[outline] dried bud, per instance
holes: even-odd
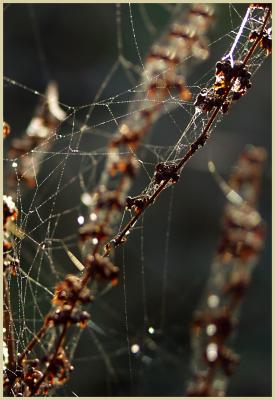
[[[10,273],[14,276],[16,276],[18,268],[20,264],[19,260],[18,258],[13,256],[10,254],[4,254],[3,267],[4,265],[4,272],[6,272]]]
[[[113,162],[109,170],[110,176],[114,176],[118,173],[124,174],[127,175],[132,178],[136,175],[139,166],[138,162],[135,158],[131,157],[130,158],[124,157],[126,158],[120,158],[120,160],[118,161]]]
[[[157,164],[155,169],[154,180],[156,184],[160,184],[163,181],[170,180],[173,182],[171,183],[176,183],[178,180],[180,176],[177,170],[177,164],[173,162],[171,162],[167,163],[164,162]]]
[[[3,124],[3,137],[6,138],[10,133],[10,128],[9,124],[4,121]]]
[[[50,362],[50,364],[47,376],[47,382],[52,385],[61,385],[65,383],[69,378],[70,374],[73,369],[73,368],[65,353],[64,349],[60,349],[55,359]]]
[[[81,241],[85,241],[91,239],[97,239],[98,241],[99,242],[107,240],[111,233],[111,229],[102,224],[95,222],[91,222],[84,225],[79,229],[79,233]]]
[[[250,8],[255,9],[263,9],[263,10],[267,9],[271,10],[272,8],[272,3],[251,3],[250,6]]]
[[[109,281],[114,285],[118,282],[119,268],[113,265],[109,258],[101,256],[102,255],[97,254],[93,255],[95,256],[91,255],[88,256],[86,261],[87,267],[91,269],[91,275],[95,280],[100,281]]]
[[[53,304],[63,305],[68,304],[75,304],[77,301],[82,303],[86,303],[91,302],[92,298],[90,294],[90,290],[86,287],[82,287],[82,280],[78,277],[74,275],[69,275],[62,281],[56,286],[54,296],[52,300]]]
[[[136,212],[142,210],[148,202],[149,196],[143,195],[139,195],[141,196],[132,197],[128,196],[126,199],[126,209],[131,210],[133,207],[135,211]]]

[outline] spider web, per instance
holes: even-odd
[[[89,214],[89,194],[98,183],[108,154],[107,142],[124,120],[134,119],[137,112],[148,105],[147,89],[140,79],[144,70],[144,60],[150,46],[178,14],[184,12],[188,5],[140,5],[127,5],[5,5],[5,76],[4,81],[5,119],[11,126],[11,134],[5,141],[5,194],[12,194],[19,212],[17,223],[23,237],[14,237],[14,248],[20,264],[17,275],[9,280],[17,352],[21,352],[38,330],[48,310],[56,283],[68,273],[79,274],[69,255],[82,259],[78,231]],[[221,172],[227,174],[243,145],[249,142],[269,148],[270,138],[260,132],[261,127],[270,132],[270,111],[262,108],[253,118],[253,96],[249,93],[218,128],[208,148],[192,160],[181,182],[174,188],[169,188],[134,228],[125,246],[116,252],[115,262],[120,268],[120,284],[111,290],[94,285],[95,301],[89,308],[92,317],[88,329],[72,331],[68,345],[75,369],[69,382],[56,392],[61,395],[91,396],[100,395],[182,395],[188,378],[190,353],[188,324],[207,274],[210,261],[218,238],[219,220],[224,200],[206,170],[207,158],[215,158]],[[202,88],[212,86],[215,61],[229,53],[238,32],[239,37],[234,50],[234,60],[242,59],[247,51],[246,37],[258,23],[257,15],[240,30],[246,7],[226,4],[216,6],[217,19],[209,34],[210,57],[202,63],[187,58],[182,68],[192,99],[185,101],[173,92],[163,103],[158,119],[135,154],[140,169],[130,193],[150,195],[154,191],[153,178],[156,163],[179,160],[201,132],[207,121],[207,115],[194,110],[193,102]],[[57,113],[63,113],[55,129],[38,145],[16,157],[11,157],[10,150],[13,138],[23,137],[36,106],[45,102],[45,89],[53,77],[58,84],[60,99],[55,100]],[[263,351],[262,369],[270,375],[268,311],[266,317],[262,317],[263,331],[254,337],[254,342],[268,343]],[[255,82],[255,97],[259,96],[260,101],[268,103],[270,92],[265,76],[259,72],[259,83]],[[52,329],[41,344],[40,355],[47,352],[56,337]],[[232,394],[242,395],[247,377],[241,370],[242,383],[233,381]],[[253,76],[263,61],[261,54],[251,58],[249,69]],[[263,395],[270,390],[270,382],[258,377],[255,383]],[[257,277],[262,283],[253,292],[261,294],[268,277],[267,268]],[[33,188],[28,188],[20,173],[26,178],[30,172],[34,179]],[[118,231],[127,221],[131,214],[124,211],[118,225]],[[246,310],[248,324],[255,320],[248,303]],[[251,358],[257,356],[246,349],[242,335],[239,344]],[[264,210],[269,210],[268,195],[265,193]],[[268,261],[270,255],[268,246],[263,260]],[[48,32],[48,24],[52,24],[52,32]],[[251,367],[250,376],[255,373]]]

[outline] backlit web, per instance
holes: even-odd
[[[13,237],[13,247],[20,264],[16,275],[9,280],[13,318],[16,352],[21,352],[39,329],[50,307],[55,285],[68,273],[77,274],[84,256],[95,243],[85,244],[79,240],[79,230],[94,219],[91,196],[99,184],[116,185],[103,171],[110,153],[109,139],[124,129],[145,129],[146,133],[133,153],[133,167],[139,170],[129,187],[130,196],[150,195],[155,191],[154,170],[158,163],[179,161],[207,123],[208,115],[192,105],[200,91],[213,85],[216,61],[227,55],[228,61],[242,59],[248,50],[247,36],[258,26],[260,15],[256,13],[240,30],[247,6],[243,5],[215,5],[215,16],[202,31],[199,45],[180,60],[177,74],[149,69],[148,55],[155,58],[167,44],[166,32],[173,21],[179,24],[190,5],[170,4],[128,4],[123,5],[4,5],[5,52],[4,79],[5,118],[12,130],[4,144],[4,194],[11,195],[18,209],[17,235]],[[192,159],[178,184],[166,190],[133,228],[126,244],[115,251],[115,263],[120,269],[120,282],[116,287],[92,284],[95,300],[88,308],[92,318],[85,330],[72,329],[68,339],[68,351],[75,369],[69,381],[55,393],[68,396],[125,395],[155,396],[160,395],[183,395],[189,376],[190,347],[189,325],[193,311],[207,276],[209,263],[216,246],[224,198],[207,169],[207,159],[213,159],[221,173],[227,175],[245,144],[251,143],[269,148],[270,108],[269,62],[255,76],[252,91],[224,116],[220,115],[214,125],[222,119],[206,148]],[[270,376],[270,297],[270,287],[266,288],[270,272],[267,267],[270,256],[269,241],[262,259],[256,287],[252,287],[246,307],[244,325],[251,327],[257,314],[263,328],[248,340],[240,329],[239,349],[245,360],[230,388],[232,395],[250,395],[257,388],[259,395],[269,395],[270,380],[257,375],[250,360],[257,361],[266,376]],[[161,100],[154,98],[154,87],[148,92],[150,74],[156,74],[155,84],[161,86],[164,73],[174,82]],[[110,239],[126,224],[133,212],[125,210],[114,219]],[[262,205],[264,218],[268,219],[270,211],[268,183],[271,177],[266,174]],[[51,329],[41,344],[37,355],[46,354],[55,339],[55,330]],[[249,61],[249,69],[253,76],[264,61],[265,48]],[[145,112],[156,108],[149,123]],[[47,120],[47,128],[41,127],[41,116]],[[263,352],[258,360],[257,351],[261,347]],[[246,393],[248,381],[252,392]],[[149,50],[154,42],[159,46]],[[263,316],[260,312],[261,308],[267,310]]]

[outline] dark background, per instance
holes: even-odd
[[[154,351],[144,346],[140,355],[132,358],[133,384],[130,384],[125,323],[123,283],[95,302],[91,309],[92,320],[102,331],[87,329],[82,335],[74,363],[75,369],[70,381],[58,391],[58,395],[98,396],[117,395],[166,396],[182,396],[190,375],[190,353],[189,322],[207,278],[210,264],[218,242],[221,218],[225,199],[207,168],[208,158],[212,158],[221,174],[226,178],[247,143],[264,146],[268,152],[268,160],[265,171],[260,202],[260,211],[267,224],[267,240],[243,306],[239,330],[234,347],[242,360],[230,382],[228,396],[271,396],[271,60],[268,59],[253,78],[253,88],[230,112],[217,127],[211,140],[189,163],[174,190],[171,222],[168,227],[167,219],[171,190],[166,191],[144,217],[144,260],[146,293],[149,324],[158,329],[162,298],[162,280],[166,231],[170,231],[167,280],[167,310],[164,329],[152,337],[157,345]],[[61,102],[73,106],[78,106],[92,103],[101,84],[117,58],[116,33],[116,5],[46,5],[4,5],[4,75],[42,93],[49,79],[58,81]],[[130,343],[144,343],[141,261],[141,230],[136,230],[129,239],[124,252],[129,330]],[[12,138],[23,134],[39,98],[24,88],[4,83],[4,118],[12,126],[12,133],[5,143],[6,150]],[[229,48],[230,38],[224,35],[231,31],[230,14],[236,27],[241,20],[229,5],[217,5],[217,21],[210,33],[210,42],[219,39],[211,48],[211,57],[188,74],[188,82],[193,85]],[[149,5],[144,6],[156,29],[156,34],[152,35],[142,14],[141,5],[132,5],[136,37],[142,57],[166,24],[177,6]],[[128,5],[122,5],[123,55],[135,64],[139,63],[131,29]],[[152,129],[151,143],[166,145],[177,140],[177,134],[169,118],[164,116]],[[112,78],[102,96],[106,98],[134,86],[128,78],[122,66]],[[56,208],[61,213],[79,203],[80,189],[77,184],[59,196]],[[60,220],[56,237],[65,237],[77,229],[75,213]],[[52,254],[56,268],[62,273],[75,271],[64,252],[57,251]],[[34,257],[35,247],[27,243],[21,256],[23,267],[27,270]],[[54,176],[38,194],[37,205],[49,197],[56,188]],[[99,148],[107,143],[102,136],[88,137],[81,150],[89,151],[92,145]],[[76,175],[80,160],[73,159],[68,162],[64,176],[64,183]],[[92,124],[109,119],[110,114],[98,106],[92,114]],[[56,283],[48,277],[46,262],[42,264],[41,280],[50,288]],[[148,183],[143,173],[131,192],[136,194]],[[40,176],[46,176],[56,165],[46,162]],[[39,300],[40,309],[47,309],[50,300],[43,295]],[[114,123],[100,126],[102,132],[112,133],[115,129]],[[26,209],[34,195],[31,191],[23,195]],[[182,110],[174,112],[178,122],[187,120]],[[38,241],[44,239],[43,227],[36,232]],[[244,15],[245,6],[235,5],[240,15]],[[145,150],[141,149],[140,158],[150,157]],[[117,255],[117,264],[122,266],[122,254]],[[121,108],[116,115],[123,114],[127,108]],[[7,171],[11,162],[6,161],[4,165]],[[81,120],[86,113],[76,115]],[[39,222],[32,220],[33,227]],[[42,210],[47,215],[47,207]],[[108,354],[107,364],[104,354]]]

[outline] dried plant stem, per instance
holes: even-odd
[[[48,366],[39,380],[34,387],[30,395],[30,396],[35,395],[46,378],[48,373],[50,370],[58,354],[61,347],[62,347],[65,340],[67,331],[70,327],[70,323],[67,321],[63,326],[59,337],[57,341],[55,346],[55,350],[51,359]],[[83,277],[81,286],[79,289],[79,294],[85,288],[89,281],[91,277],[92,270],[92,266],[91,264],[90,268],[86,268],[85,273]],[[71,316],[77,304],[77,300],[71,306],[70,314]],[[47,328],[49,325],[48,323],[42,333],[44,335],[46,332]],[[97,248],[94,249],[94,254],[96,254]]]
[[[9,369],[13,369],[16,360],[15,347],[13,324],[12,312],[10,299],[10,295],[8,283],[6,273],[4,273],[3,276],[3,300],[4,304],[3,321],[3,325],[5,329],[4,335],[5,339],[8,349],[8,364],[7,366]]]
[[[189,150],[184,156],[178,163],[174,171],[180,171],[184,167],[187,162],[195,153],[199,148],[203,146],[209,137],[211,128],[217,117],[222,106],[226,100],[229,93],[236,80],[236,77],[230,86],[227,90],[220,105],[215,108],[202,132],[198,138],[192,143]],[[131,228],[134,226],[148,206],[152,204],[160,194],[166,187],[170,179],[166,179],[161,183],[153,194],[149,198],[142,209],[138,209],[135,216],[129,221],[118,235],[110,242],[105,246],[104,256],[108,256],[110,253],[112,248],[111,244],[113,243],[115,247],[121,244],[124,240],[125,236],[129,233]],[[259,36],[250,48],[243,60],[243,65],[246,65],[254,53],[260,42],[263,33],[267,23],[271,14],[270,9],[266,13]]]
[[[113,240],[115,247],[121,244],[126,235],[130,230],[134,226],[148,206],[152,204],[166,187],[170,179],[166,179],[159,185],[157,189],[150,197],[143,208],[138,210],[135,215],[125,226],[122,230]],[[189,150],[181,160],[180,160],[175,169],[176,171],[180,171],[188,161],[195,153],[198,149],[202,142],[206,141],[208,133],[210,132],[211,127],[217,116],[220,109],[218,106],[213,112],[208,122],[200,136],[194,141]],[[108,256],[110,254],[112,247],[111,245],[112,241],[105,246],[104,256]]]
[[[223,221],[222,237],[216,254],[211,265],[210,274],[200,305],[194,315],[192,327],[192,341],[193,353],[192,357],[193,379],[187,390],[188,396],[225,396],[228,381],[240,359],[228,346],[238,325],[238,316],[245,293],[250,283],[252,271],[256,264],[264,241],[265,231],[262,220],[255,207],[259,196],[259,188],[263,166],[266,156],[265,149],[249,146],[240,157],[238,164],[229,181],[227,197],[229,201],[226,206]]]
[[[32,391],[30,395],[30,396],[35,395],[39,388],[44,381],[54,362],[63,343],[65,340],[65,336],[69,325],[68,322],[67,323],[63,325],[61,333],[57,341],[54,353],[50,362],[39,381],[37,382]]]
[[[125,199],[139,167],[135,153],[144,137],[157,119],[161,114],[161,108],[164,103],[169,107],[169,100],[173,91],[178,91],[181,101],[188,101],[192,98],[183,78],[186,67],[186,62],[191,56],[203,60],[207,58],[209,53],[205,33],[213,20],[213,6],[206,5],[193,5],[186,14],[182,14],[173,20],[166,33],[152,46],[146,59],[144,70],[141,77],[140,85],[146,94],[146,99],[140,99],[141,94],[137,93],[134,99],[142,101],[143,106],[141,110],[137,110],[130,107],[128,117],[120,124],[116,133],[109,142],[107,159],[101,175],[98,187],[91,193],[91,203],[89,207],[89,214],[96,215],[98,230],[102,229],[108,231],[107,235],[109,239],[112,234],[125,203]],[[85,237],[82,249],[84,260],[91,250],[93,240],[100,240],[92,231],[96,223],[87,222],[80,230],[81,237]],[[125,150],[130,153],[125,156]],[[114,203],[109,207],[111,201]]]
[[[48,325],[48,322],[47,317],[45,317],[45,321],[41,328],[40,329],[35,335],[18,357],[17,362],[20,365],[26,356],[33,348],[36,344],[40,342],[40,341],[44,336],[47,331],[49,323]]]
[[[263,33],[270,17],[271,15],[271,9],[267,9],[269,10],[267,11],[258,37],[253,44],[245,57],[243,61],[244,64],[247,64],[248,60],[250,59],[260,42],[262,38]]]

